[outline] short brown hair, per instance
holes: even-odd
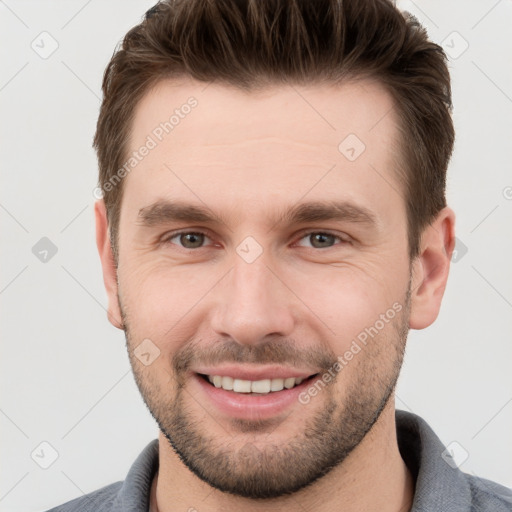
[[[418,253],[421,232],[446,204],[445,194],[446,172],[454,144],[450,79],[444,52],[440,46],[428,40],[427,32],[411,14],[400,12],[390,0],[163,0],[147,12],[142,22],[129,31],[105,70],[103,81],[103,98],[94,141],[99,163],[99,182],[106,206],[112,246],[117,260],[117,242],[122,186],[105,186],[121,167],[125,157],[135,108],[145,93],[161,79],[186,76],[199,81],[214,82],[234,86],[246,91],[281,83],[307,84],[318,83],[335,84],[350,78],[375,78],[392,95],[399,121],[400,153],[397,157],[399,175],[403,181],[408,219],[409,254],[413,259]]]

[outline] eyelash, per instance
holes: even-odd
[[[181,231],[173,232],[166,235],[164,237],[161,241],[161,243],[166,244],[171,243],[170,241],[174,238],[178,236],[186,234],[190,234],[203,235],[211,240],[212,238],[209,234],[203,231],[183,230]],[[338,240],[342,244],[349,244],[350,240],[343,237],[334,233],[327,231],[311,230],[300,234],[299,241],[305,238],[314,234],[319,234],[331,236]],[[202,246],[194,249],[183,247],[178,245],[181,249],[191,251],[196,251],[200,249],[204,249],[206,247]],[[322,248],[308,247],[308,248],[320,250],[323,249],[330,249],[336,246],[329,246],[331,247]]]

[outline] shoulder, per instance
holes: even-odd
[[[413,413],[396,410],[397,436],[401,455],[416,481],[414,505],[413,512],[439,510],[485,512],[512,512],[512,490],[495,482],[462,471],[459,466],[453,458],[452,451],[444,445],[425,420]]]
[[[488,510],[494,512],[512,512],[512,490],[495,482],[486,479],[471,475],[465,474],[470,487],[472,499],[472,504],[475,509],[483,511]]]
[[[112,509],[112,505],[118,494],[124,482],[119,481],[77,498],[46,511],[47,512],[87,512],[91,511],[98,512],[108,512]]]
[[[159,466],[159,456],[158,439],[154,439],[142,450],[129,470],[125,480],[116,482],[46,511],[47,512],[124,512],[128,506],[132,510],[147,510],[152,482]]]

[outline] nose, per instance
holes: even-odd
[[[267,264],[267,260],[262,255],[255,262],[248,263],[236,255],[234,266],[217,289],[215,295],[215,309],[212,316],[212,328],[217,335],[226,336],[241,344],[249,345],[261,343],[269,336],[288,336],[292,333],[295,323],[293,294],[277,271]]]

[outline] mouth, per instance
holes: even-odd
[[[198,374],[198,376],[216,388],[239,394],[259,396],[281,392],[285,390],[293,389],[300,385],[304,382],[313,379],[320,374],[317,373],[312,375],[304,377],[266,378],[268,379],[251,380],[236,378],[224,375],[216,375]]]
[[[251,420],[260,421],[266,419],[277,419],[287,417],[293,412],[302,415],[304,410],[300,400],[301,394],[319,378],[321,370],[317,369],[303,369],[273,365],[262,366],[250,365],[222,364],[224,365],[196,368],[192,372],[190,382],[190,389],[196,400],[202,403],[203,409],[210,410],[218,418]]]

